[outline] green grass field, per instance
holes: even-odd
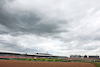
[[[97,67],[100,67],[100,62],[90,62],[93,64]]]

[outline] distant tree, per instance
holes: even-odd
[[[85,55],[84,58],[87,58],[87,55]]]
[[[37,52],[36,54],[38,54]]]

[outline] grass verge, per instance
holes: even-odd
[[[100,67],[100,62],[90,62],[93,64],[97,67]]]

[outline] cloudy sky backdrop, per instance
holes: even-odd
[[[89,55],[100,55],[100,0],[0,0],[0,51],[11,51],[15,52],[32,53],[40,52],[44,53],[47,52],[54,55],[68,56],[72,54]]]

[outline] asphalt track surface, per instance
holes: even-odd
[[[94,65],[90,63],[78,62],[41,62],[27,61],[19,61],[5,60],[0,60],[0,67],[96,67]]]

